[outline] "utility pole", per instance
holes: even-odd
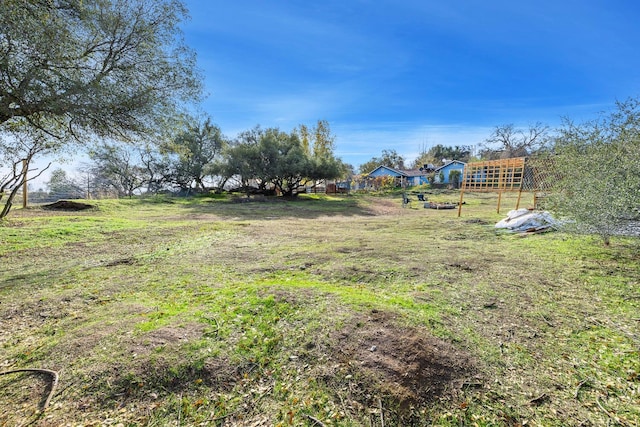
[[[28,202],[28,195],[27,174],[27,160],[22,160],[23,170],[23,208],[27,208]]]

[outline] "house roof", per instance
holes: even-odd
[[[371,175],[379,171],[380,170],[386,170],[395,174],[403,176],[406,176],[404,172],[400,170],[395,169],[388,166],[382,165],[381,165],[376,168],[367,174],[367,175]]]
[[[384,165],[380,165],[372,171],[366,175],[371,175],[381,170],[386,170],[396,175],[406,177],[410,177],[421,176],[425,175],[425,172],[418,169],[408,170],[401,170],[389,167]]]
[[[465,167],[466,163],[458,160],[452,160],[434,170],[437,172],[453,164],[458,164]]]
[[[426,172],[418,169],[415,169],[411,170],[407,170],[403,171],[407,177],[422,176],[426,174]]]

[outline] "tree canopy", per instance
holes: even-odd
[[[220,128],[208,118],[201,119],[186,117],[182,128],[176,136],[162,146],[162,152],[171,153],[172,163],[172,169],[174,173],[173,181],[183,190],[191,189],[194,184],[197,190],[205,190],[204,178],[210,173],[210,167],[220,157],[228,142],[222,133]]]
[[[622,102],[618,102],[614,111],[601,115],[598,119],[580,124],[576,124],[566,119],[556,139],[552,157],[557,178],[549,202],[549,208],[569,220],[564,227],[571,231],[599,234],[607,245],[611,236],[622,233],[632,219],[640,220],[640,101],[635,98]]]
[[[179,24],[188,14],[181,0],[3,0],[0,4],[0,157],[0,187],[0,200],[7,194],[0,218],[8,213],[17,187],[24,182],[30,164],[34,157],[50,154],[70,143],[91,140],[95,136],[127,139],[154,132],[158,121],[173,114],[181,103],[198,100],[201,92],[201,79],[195,68],[195,54],[182,42]],[[20,150],[12,148],[19,139]]]
[[[85,191],[78,182],[68,176],[67,172],[63,169],[57,168],[51,172],[49,181],[46,184],[50,194],[58,198],[75,198],[82,197],[86,194]]]
[[[152,118],[167,108],[174,108],[177,100],[192,100],[199,97],[201,86],[200,79],[195,70],[195,54],[181,42],[178,24],[188,15],[185,6],[178,0],[4,0],[0,5],[0,124],[23,118],[30,124],[58,136],[68,131],[75,133],[86,129],[103,136],[148,130],[153,123]]]
[[[224,170],[229,177],[234,176],[239,179],[243,188],[249,193],[252,183],[257,191],[266,191],[270,186],[285,196],[295,196],[298,190],[305,182],[337,178],[344,173],[345,168],[342,162],[333,156],[333,139],[329,131],[328,123],[324,123],[319,134],[317,126],[311,134],[306,127],[302,126],[290,133],[284,132],[277,128],[262,129],[258,127],[240,134],[236,140],[227,150]]]
[[[443,160],[458,160],[464,162],[469,162],[472,151],[472,147],[464,145],[460,146],[445,146],[441,144],[434,145],[428,150],[421,153],[412,164],[412,169],[418,169],[428,164],[432,164],[437,167],[442,165]]]
[[[12,206],[13,200],[21,187],[26,181],[27,174],[30,170],[30,164],[32,159],[44,153],[48,153],[57,148],[57,144],[41,131],[34,128],[26,128],[19,131],[15,128],[11,127],[0,135],[0,203],[0,219],[7,216]],[[30,179],[34,179],[41,175],[48,167],[48,166],[35,172]]]
[[[492,160],[528,156],[542,150],[548,145],[551,139],[549,126],[536,121],[536,123],[530,125],[525,129],[519,128],[512,124],[496,126],[488,138],[484,140],[483,149],[480,154],[483,159]]]
[[[148,179],[146,175],[147,170],[139,164],[136,154],[140,154],[140,150],[135,150],[130,147],[121,145],[104,143],[90,151],[89,156],[93,162],[92,166],[88,169],[93,179],[92,185],[95,191],[105,191],[109,193],[115,192],[119,196],[126,196],[131,197],[138,190],[148,183]]]

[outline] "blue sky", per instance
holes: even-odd
[[[232,1],[185,0],[192,18],[182,25],[186,42],[196,51],[208,95],[201,108],[231,137],[258,124],[289,131],[299,124],[313,125],[319,118],[328,120],[336,137],[336,155],[356,167],[387,149],[394,149],[411,162],[421,149],[436,145],[474,145],[482,142],[496,125],[513,123],[521,127],[539,121],[556,127],[563,116],[580,121],[595,117],[598,112],[611,108],[616,101],[640,95],[640,5],[636,0],[583,1],[565,0],[512,1],[494,0],[409,1],[329,0],[318,2],[291,0],[240,0]]]

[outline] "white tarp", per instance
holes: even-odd
[[[545,211],[531,211],[527,209],[519,209],[517,210],[513,210],[508,213],[506,218],[496,223],[495,228],[502,229],[507,229],[515,232],[530,231],[538,231],[550,228],[558,225],[558,222],[553,218],[549,212]]]

